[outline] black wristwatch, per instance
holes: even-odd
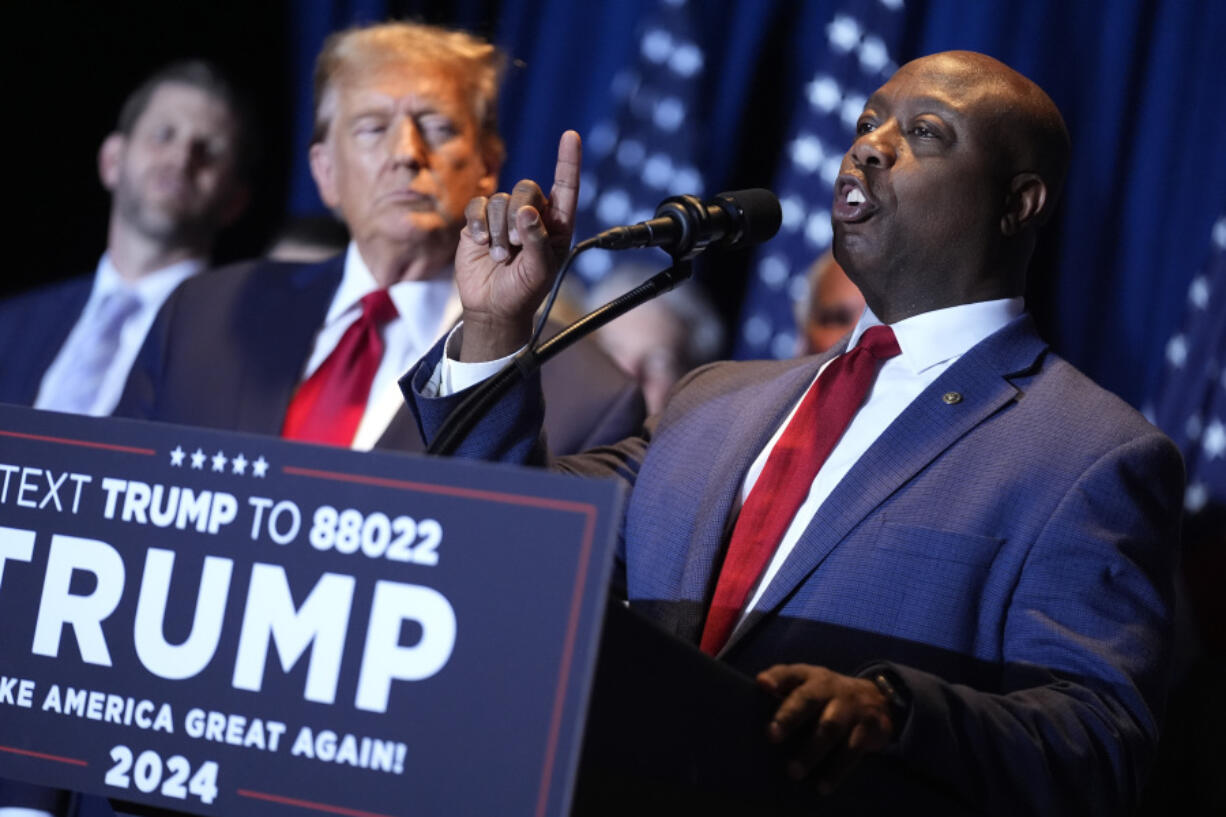
[[[897,739],[902,731],[911,708],[911,698],[910,691],[897,673],[887,667],[873,670],[868,676],[886,699],[894,729],[893,739]]]

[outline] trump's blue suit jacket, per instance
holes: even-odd
[[[1046,349],[1025,315],[969,351],[901,413],[829,496],[757,607],[734,633],[719,657],[751,674],[778,663],[805,662],[852,674],[885,662],[901,676],[914,702],[895,746],[861,765],[818,813],[944,813],[1067,815],[1125,813],[1138,795],[1153,747],[1162,702],[1182,466],[1174,445],[1127,406]],[[684,640],[697,644],[746,470],[815,376],[825,357],[795,361],[712,364],[689,375],[640,435],[582,456],[556,460],[555,467],[580,474],[612,476],[632,486],[621,531],[619,571],[629,602]],[[460,455],[540,463],[544,453],[536,435],[539,394],[525,387],[515,406],[469,436]],[[454,399],[425,399],[421,386],[442,352],[437,347],[402,384],[428,438]]]
[[[0,402],[30,406],[36,400],[41,381],[83,311],[93,287],[94,275],[81,276],[26,292],[0,302]]]
[[[185,280],[163,306],[135,363],[114,415],[254,433],[279,434],[287,410],[343,273],[344,255],[309,265],[264,260],[242,263]],[[563,366],[544,383],[550,406],[546,425],[550,437],[564,451],[572,452],[619,439],[640,427],[644,411],[639,389],[591,344],[579,344],[558,358]],[[400,410],[377,443],[377,448],[417,453],[425,448],[408,410]]]

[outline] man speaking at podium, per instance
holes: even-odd
[[[552,464],[573,473],[616,477],[631,486],[616,566],[630,604],[685,641],[753,676],[781,701],[766,731],[787,749],[788,772],[826,796],[814,813],[1124,814],[1135,801],[1156,742],[1182,473],[1174,445],[1133,411],[1053,354],[1039,338],[1021,299],[1037,231],[1056,205],[1067,163],[1069,139],[1056,105],[1036,85],[993,58],[953,51],[907,63],[867,101],[836,185],[833,210],[835,254],[870,306],[850,335],[829,354],[797,361],[712,364],[689,375],[638,437]],[[554,186],[548,199],[532,182],[471,205],[456,263],[465,319],[444,350],[438,345],[403,385],[430,438],[458,389],[527,340],[534,308],[568,245],[577,191],[579,144],[572,132],[561,141]],[[526,386],[464,441],[460,454],[540,462],[538,393]]]

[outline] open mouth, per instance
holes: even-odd
[[[834,220],[847,223],[853,223],[865,220],[875,213],[878,205],[867,194],[862,182],[854,176],[844,174],[839,177],[836,183],[832,214]]]

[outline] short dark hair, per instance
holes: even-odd
[[[136,123],[145,112],[156,90],[164,84],[180,84],[195,88],[216,99],[225,105],[234,121],[236,133],[236,166],[240,175],[247,176],[254,162],[250,115],[243,98],[226,74],[216,64],[200,59],[186,59],[166,64],[150,75],[127,96],[120,110],[115,130],[125,136],[130,135]]]

